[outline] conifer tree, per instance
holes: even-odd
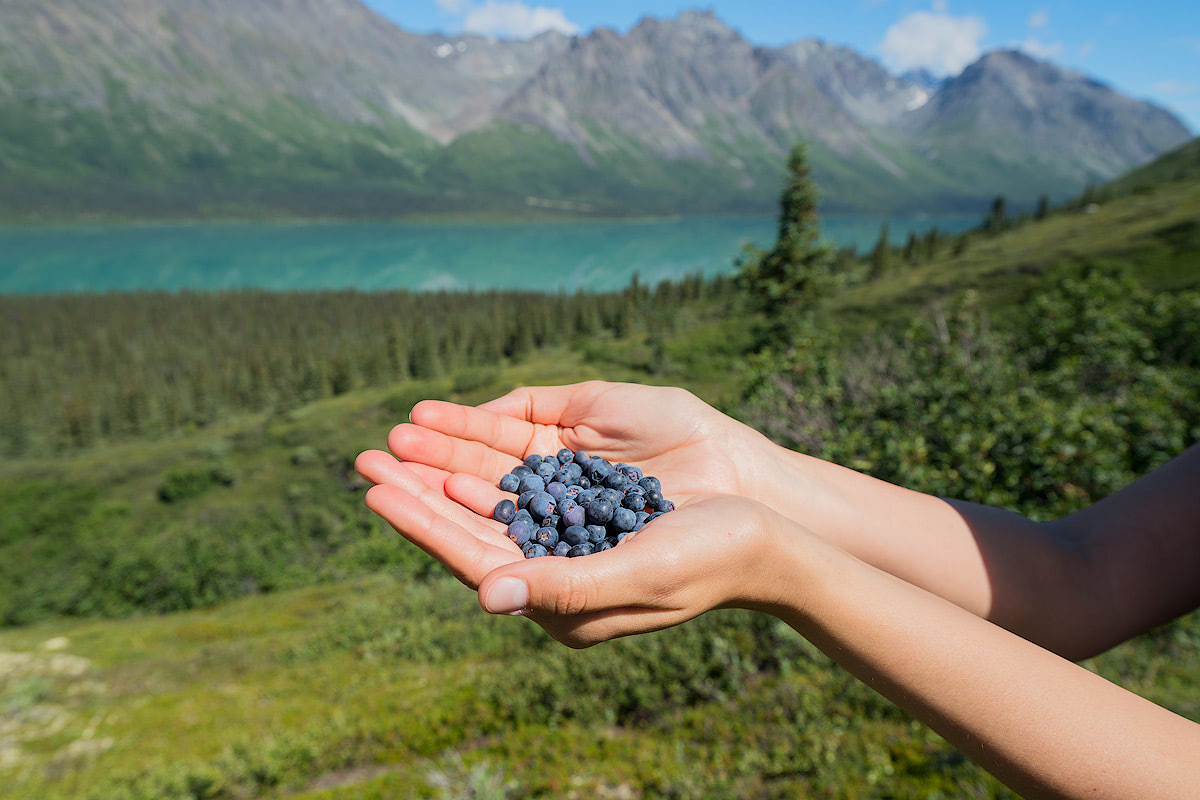
[[[786,337],[786,331],[795,316],[825,290],[830,282],[832,253],[831,248],[821,242],[817,210],[818,192],[810,177],[806,148],[802,142],[794,147],[788,160],[787,183],[781,197],[777,239],[771,250],[761,254],[748,253],[740,265],[739,281],[754,305],[768,320],[768,339],[777,340]]]
[[[869,276],[872,280],[883,276],[888,270],[891,247],[889,239],[889,223],[885,220],[882,224],[878,238],[871,253],[870,260],[871,264]]]

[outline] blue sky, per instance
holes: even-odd
[[[848,0],[844,4],[813,0],[727,0],[702,4],[671,0],[547,0],[544,4],[514,0],[363,0],[406,30],[417,32],[469,32],[520,39],[549,28],[584,34],[601,25],[626,33],[642,16],[670,17],[687,8],[708,8],[755,44],[776,45],[811,37],[849,46],[898,70],[923,66],[938,74],[954,74],[984,51],[1014,47],[1093,76],[1127,94],[1151,100],[1175,112],[1195,132],[1200,132],[1200,2],[1181,0],[1145,0],[1138,2],[1063,0],[923,0]]]

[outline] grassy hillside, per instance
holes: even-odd
[[[25,439],[0,465],[0,783],[12,798],[80,798],[621,797],[1013,797],[939,738],[843,672],[785,627],[764,616],[722,611],[669,631],[577,652],[557,646],[526,620],[485,616],[473,596],[366,511],[352,462],[425,396],[476,402],[515,386],[601,377],[683,385],[791,445],[918,489],[1003,505],[1045,519],[1087,504],[1200,439],[1200,195],[1192,179],[1031,220],[1004,220],[961,238],[932,235],[874,258],[841,254],[823,295],[798,319],[784,351],[747,356],[759,324],[726,283],[597,295],[595,326],[564,336],[562,314],[582,310],[558,297],[525,327],[497,323],[492,361],[471,361],[471,325],[445,310],[426,332],[436,371],[396,355],[399,338],[376,340],[350,323],[375,301],[348,293],[296,298],[262,316],[253,295],[180,296],[181,324],[158,323],[164,295],[96,297],[86,323],[109,336],[69,349],[71,303],[5,306],[0,376],[27,412],[5,422],[9,442]],[[56,439],[54,374],[78,375],[120,341],[116,354],[149,376],[210,350],[210,371],[189,367],[136,400],[156,409],[174,395],[211,412],[202,419],[93,429],[88,440]],[[1087,661],[1087,667],[1180,714],[1200,722],[1200,612]],[[277,349],[247,372],[244,353],[203,332],[208,318],[224,319],[227,340],[254,343],[266,318]],[[327,353],[308,333],[322,306],[346,335]],[[303,352],[332,363],[339,353],[354,369],[304,376],[291,368]],[[387,353],[373,373],[362,366],[377,349]]]

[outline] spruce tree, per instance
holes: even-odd
[[[786,338],[786,332],[799,312],[827,289],[831,278],[832,250],[821,242],[817,210],[818,192],[811,180],[805,144],[799,143],[792,149],[788,162],[787,182],[781,197],[777,239],[771,250],[760,254],[749,254],[740,264],[739,280],[755,307],[768,321],[767,339],[778,340]]]
[[[883,276],[888,270],[891,247],[889,239],[889,223],[885,220],[882,224],[878,238],[871,253],[870,260],[871,265],[869,275],[872,280]]]

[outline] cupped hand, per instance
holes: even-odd
[[[392,461],[391,474],[367,493],[367,504],[401,534],[433,556],[464,583],[478,590],[481,606],[492,613],[526,615],[562,643],[577,649],[615,638],[674,626],[716,607],[768,608],[775,603],[783,580],[773,544],[783,542],[778,526],[791,525],[763,506],[743,498],[727,496],[697,497],[673,512],[658,518],[610,550],[578,558],[546,557],[525,559],[503,533],[503,526],[483,516],[502,493],[479,479],[464,475],[447,476],[448,493],[459,500],[451,501],[436,488],[441,475]],[[388,463],[384,453],[360,456],[360,467],[369,473]]]
[[[704,494],[725,493],[760,499],[757,491],[771,483],[769,473],[774,447],[762,434],[720,413],[684,389],[593,381],[569,386],[522,388],[475,408],[442,401],[423,401],[413,408],[409,423],[396,426],[388,437],[389,448],[400,459],[451,473],[469,473],[493,484],[527,455],[555,453],[563,447],[635,465],[662,481],[664,495],[676,502]]]

